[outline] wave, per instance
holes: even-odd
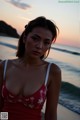
[[[67,72],[73,73],[78,75],[79,77],[80,75],[80,66],[79,68],[68,63],[67,63],[53,59],[54,58],[48,58],[46,59],[52,63],[54,62],[56,64],[63,70],[65,69]]]
[[[55,50],[57,50],[63,52],[64,52],[75,55],[80,55],[80,52],[77,52],[64,49],[54,47],[50,47]]]
[[[64,49],[53,47],[50,48],[56,50],[63,52],[64,52],[75,55],[79,55],[80,57],[80,52],[72,51]],[[18,47],[16,45],[8,44],[10,43],[5,43],[0,41],[0,44],[11,48],[16,49]]]
[[[66,82],[62,82],[61,87],[60,95],[59,99],[59,103],[71,110],[79,114],[80,114],[80,88],[75,86],[76,85],[72,85],[71,83]]]
[[[17,46],[11,44],[5,43],[0,41],[0,44],[11,48],[13,49],[17,49]]]

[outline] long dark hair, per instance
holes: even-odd
[[[50,30],[53,36],[52,41],[55,42],[57,37],[57,34],[59,31],[58,27],[50,20],[45,18],[46,17],[40,16],[42,17],[37,17],[37,18],[29,22],[25,27],[25,29],[21,35],[18,43],[18,47],[16,55],[17,57],[22,58],[24,56],[25,48],[25,43],[23,41],[25,35],[27,38],[27,36],[33,29],[34,28],[38,27],[42,27],[47,29]],[[50,49],[49,48],[48,53],[46,56],[44,55],[40,57],[42,59],[47,57],[49,53]]]

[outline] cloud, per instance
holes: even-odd
[[[30,8],[31,8],[31,6],[25,3],[20,0],[6,0],[4,1],[8,2],[17,7],[25,10],[25,9]]]

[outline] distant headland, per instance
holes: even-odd
[[[18,35],[17,30],[10,25],[5,22],[1,20],[0,21],[0,36],[8,36],[12,37],[19,38],[19,33]]]

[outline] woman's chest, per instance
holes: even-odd
[[[25,96],[19,96],[14,94],[10,91],[7,89],[5,85],[3,85],[2,93],[4,98],[4,101],[10,103],[20,103],[27,107],[32,108],[39,109],[37,108],[42,108],[42,107],[44,103],[46,98],[46,94],[47,90],[45,85],[43,84],[40,88],[31,95]]]
[[[45,74],[43,74],[43,70],[44,72],[43,68],[41,72],[41,68],[40,70],[36,69],[32,70],[23,70],[23,71],[19,69],[9,69],[11,70],[7,71],[6,78],[6,86],[8,90],[15,94],[19,94],[23,95],[27,96],[25,95],[30,95],[34,93],[36,91],[44,84],[45,80]]]

